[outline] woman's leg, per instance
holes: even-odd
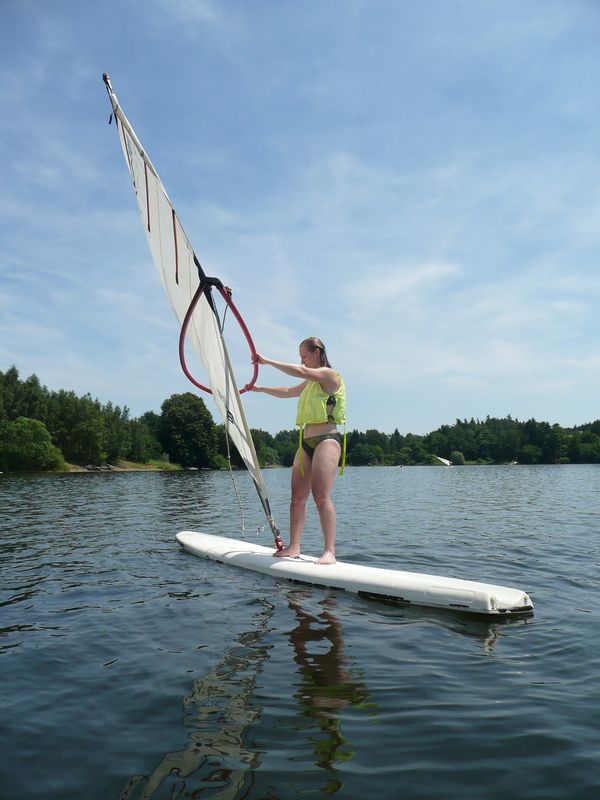
[[[336,564],[335,553],[336,525],[336,514],[331,498],[331,494],[337,472],[341,449],[337,441],[330,439],[318,444],[313,455],[311,467],[311,488],[314,500],[318,510],[324,538],[324,550],[321,558],[317,560],[316,564]]]
[[[311,488],[311,457],[304,452],[302,456],[304,475],[300,475],[299,450],[295,457],[292,470],[291,485],[290,518],[290,540],[288,546],[284,549],[273,554],[282,557],[300,555],[301,538],[306,516],[306,504]]]

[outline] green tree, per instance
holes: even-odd
[[[432,433],[431,433],[424,437],[423,444],[430,453],[449,459],[451,448],[449,441],[449,435],[441,429]]]
[[[365,434],[355,429],[347,433],[347,454],[349,458],[351,451],[358,445],[365,442]]]
[[[235,445],[227,435],[225,425],[221,424],[216,426],[217,438],[217,454],[219,457],[214,465],[220,468],[227,466],[238,468],[244,468],[244,462]]]
[[[567,447],[563,432],[558,424],[547,427],[542,445],[544,461],[550,463],[560,463],[566,455]]]
[[[147,411],[138,418],[138,421],[145,426],[152,434],[157,441],[160,442],[161,430],[161,416],[152,411]]]
[[[48,391],[42,387],[37,377],[34,373],[21,384],[21,389],[19,393],[19,416],[24,416],[46,422],[47,413]]]
[[[98,464],[106,462],[106,436],[105,423],[100,403],[88,394],[80,398],[74,392],[61,390],[50,395],[48,406],[48,419],[47,426],[54,442],[64,454],[66,460],[78,464]]]
[[[396,463],[399,465],[409,466],[414,464],[411,451],[409,447],[403,447],[398,452],[396,456]]]
[[[144,422],[142,418],[131,420],[128,424],[128,449],[125,454],[125,457],[135,462],[142,463],[146,463],[151,459],[157,459],[161,457],[163,449],[154,431],[149,425]]]
[[[280,464],[287,467],[291,467],[293,463],[298,446],[299,436],[298,432],[294,430],[279,431],[275,436],[273,445],[277,451]]]
[[[532,444],[525,444],[520,451],[518,460],[524,464],[535,464],[542,463],[543,457],[543,451],[538,445]]]
[[[14,365],[5,373],[0,373],[0,419],[8,419],[13,421],[20,417],[25,417],[39,420],[45,423],[47,412],[48,390],[40,385],[39,380],[35,374],[23,381],[19,377],[18,369]]]
[[[404,439],[410,453],[410,463],[415,464],[428,464],[432,463],[432,455],[424,444],[423,437],[408,433]]]
[[[404,438],[399,432],[397,427],[390,437],[390,451],[393,453],[398,453],[404,445]]]
[[[18,396],[20,388],[19,372],[14,364],[11,368],[4,373],[0,373],[0,419],[14,420],[20,415],[17,413],[18,403]]]
[[[111,462],[116,462],[123,458],[130,448],[131,444],[130,438],[129,411],[126,406],[123,410],[118,406],[114,406],[110,402],[102,408],[102,414],[104,421],[105,442],[106,456],[107,460]]]
[[[218,451],[218,438],[215,424],[203,400],[192,393],[188,393],[176,394],[164,401],[161,407],[161,441],[172,462],[180,464],[184,467],[210,467]]]
[[[381,449],[382,454],[389,453],[389,438],[386,434],[374,429],[368,429],[365,433],[365,441],[368,445],[377,446]]]
[[[373,465],[381,464],[383,460],[383,452],[381,446],[365,443],[358,443],[353,449],[351,453],[347,458],[349,464],[356,466]]]
[[[280,464],[279,455],[276,449],[273,436],[269,433],[260,429],[250,429],[260,466],[272,466]]]
[[[0,423],[0,469],[8,471],[25,471],[60,470],[65,468],[64,458],[60,450],[53,445],[48,431],[41,421],[24,417],[19,417],[14,422],[6,420]]]
[[[600,437],[596,436],[593,441],[584,441],[581,446],[580,455],[581,463],[600,463]]]
[[[494,456],[494,460],[498,462],[509,462],[517,459],[521,442],[521,437],[519,429],[516,425],[506,427],[499,432]]]

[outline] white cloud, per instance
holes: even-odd
[[[146,13],[145,22],[155,35],[161,36],[167,27],[177,32],[177,36],[184,40],[194,40],[198,37],[206,38],[207,35],[222,37],[230,44],[240,36],[240,14],[235,14],[232,5],[225,5],[214,0],[147,0],[145,9]]]
[[[470,3],[453,5],[460,13],[431,21],[427,6],[393,6],[374,16],[366,4],[352,4],[346,15],[323,3],[309,16],[293,4],[247,6],[187,0],[151,0],[140,18],[138,2],[101,9],[80,3],[75,15],[22,3],[0,87],[5,114],[1,162],[0,357],[66,387],[73,386],[143,410],[184,384],[175,358],[178,330],[149,257],[114,130],[107,129],[98,58],[122,73],[128,95],[121,98],[141,120],[159,170],[205,268],[229,283],[260,351],[295,361],[299,341],[307,335],[321,335],[352,388],[351,409],[356,426],[426,430],[457,415],[501,413],[597,417],[598,363],[600,164],[593,138],[597,113],[591,99],[600,67],[587,4],[551,3],[542,16],[511,1],[498,14]],[[248,397],[253,422],[269,429],[293,419],[292,407]],[[246,344],[234,333],[233,353],[243,383],[249,366]],[[111,38],[104,35],[118,9],[120,22]],[[268,370],[260,382],[278,380]]]
[[[155,4],[179,21],[189,24],[204,24],[208,23],[213,24],[218,22],[222,17],[222,8],[212,0],[154,0]]]

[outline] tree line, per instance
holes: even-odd
[[[128,408],[109,403],[103,404],[89,394],[78,396],[70,390],[50,391],[40,384],[36,374],[22,380],[14,366],[0,375],[0,471],[39,470],[62,470],[68,462],[86,467],[129,461],[140,464],[176,464],[185,468],[222,468],[228,465],[228,447],[224,426],[216,424],[202,399],[191,392],[173,395],[163,402],[160,414],[150,411],[131,419]],[[509,417],[501,419],[488,417],[484,420],[459,420],[425,435],[402,434],[396,429],[391,435],[372,429],[362,432],[353,429],[347,433],[347,464],[356,466],[373,465],[405,466],[435,464],[437,455],[456,464],[477,463],[487,464],[516,462],[528,464],[575,463],[600,463],[600,420],[569,429],[532,419],[522,422]],[[252,435],[261,466],[291,466],[298,444],[298,430],[285,430],[274,435],[262,430],[252,428]],[[232,466],[244,466],[233,446],[230,455]]]

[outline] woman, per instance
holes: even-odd
[[[337,424],[345,423],[346,400],[344,383],[339,374],[331,368],[323,341],[311,336],[299,345],[300,365],[291,364],[275,361],[256,354],[255,363],[271,366],[290,376],[300,378],[302,382],[292,387],[270,387],[254,386],[252,390],[280,398],[299,397],[296,424],[300,426],[300,444],[295,457],[292,471],[290,517],[290,544],[273,555],[295,557],[300,556],[300,543],[306,516],[306,502],[311,491],[317,508],[324,537],[324,551],[317,564],[335,564],[336,514],[330,497],[341,453],[340,436],[337,432]]]

